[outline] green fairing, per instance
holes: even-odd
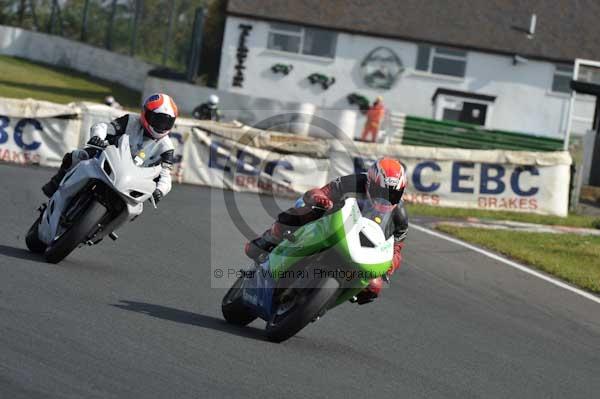
[[[340,210],[301,227],[293,234],[296,239],[294,243],[285,240],[274,249],[269,257],[270,263],[269,263],[274,279],[281,275],[292,266],[302,259],[315,253],[333,246],[338,242],[343,241],[345,244],[345,237],[341,210]]]
[[[344,227],[344,217],[341,209],[299,228],[294,234],[296,242],[285,240],[274,249],[270,255],[270,264],[271,275],[276,279],[301,260],[317,252],[333,247],[343,260],[347,260],[347,269],[356,269],[370,276],[383,276],[391,266],[391,261],[375,264],[363,264],[352,262]],[[362,290],[368,285],[370,279],[366,278],[360,280],[360,288],[345,290],[336,301],[336,305],[345,302]],[[356,221],[360,214],[349,215]]]

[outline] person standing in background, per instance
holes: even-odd
[[[110,96],[105,97],[104,104],[110,107],[117,109],[123,109],[123,108],[115,99],[112,95],[108,95]]]
[[[385,114],[385,109],[382,97],[378,96],[373,104],[367,112],[367,120],[364,127],[361,137],[361,141],[367,141],[376,142],[380,127],[381,122]],[[370,141],[368,138],[370,135],[372,138]]]
[[[219,97],[213,94],[209,96],[208,101],[195,108],[192,113],[192,116],[196,119],[204,120],[221,121],[221,114],[218,107],[219,101]]]

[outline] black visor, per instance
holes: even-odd
[[[163,113],[157,113],[150,111],[145,111],[145,117],[148,123],[156,132],[160,133],[171,130],[173,128],[176,118]]]
[[[398,204],[402,197],[404,189],[399,190],[392,188],[384,188],[379,186],[375,184],[370,184],[369,193],[372,199],[383,199],[388,201],[392,204]]]

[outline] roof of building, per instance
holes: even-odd
[[[506,54],[516,54],[527,57],[569,62],[577,58],[600,59],[600,0],[385,0],[228,0],[228,14],[268,20],[288,22],[337,30],[351,33],[371,35]],[[532,14],[536,14],[537,21],[534,35],[529,39],[528,34]]]

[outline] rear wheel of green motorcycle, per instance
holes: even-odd
[[[256,317],[243,303],[241,295],[241,289],[244,281],[244,277],[240,276],[224,297],[222,301],[222,313],[226,321],[234,325],[244,326],[250,323],[256,319]]]
[[[296,290],[296,294],[293,299],[293,303],[286,302],[278,305],[271,320],[267,323],[266,329],[267,337],[271,342],[281,342],[286,340],[293,336],[301,330],[307,325],[325,312],[334,299],[339,288],[339,282],[333,278],[311,280],[308,287]]]
[[[92,200],[88,207],[78,219],[56,240],[51,243],[46,250],[44,256],[46,261],[50,263],[58,263],[71,253],[78,245],[82,243],[93,230],[96,229],[98,224],[107,212],[106,207],[95,200]]]

